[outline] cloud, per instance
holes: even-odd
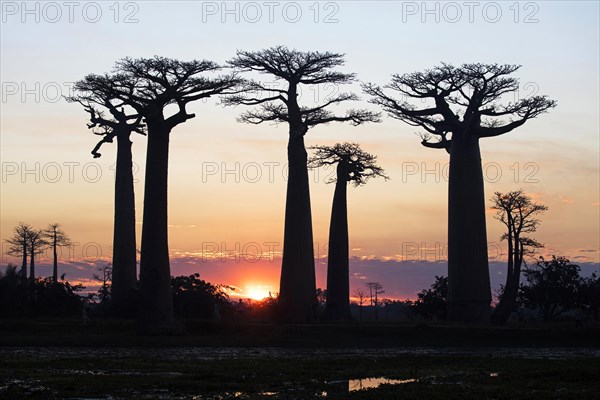
[[[559,195],[559,198],[561,202],[569,204],[576,202],[572,198],[567,196]]]
[[[397,299],[415,299],[417,292],[430,287],[436,276],[447,275],[447,264],[445,260],[435,261],[386,259],[373,257],[365,259],[361,257],[350,257],[351,293],[358,288],[363,288],[366,281],[381,282],[384,287],[386,297]],[[195,255],[171,256],[171,274],[175,276],[199,273],[200,278],[214,284],[232,285],[237,288],[244,288],[251,283],[255,286],[261,285],[278,289],[280,276],[281,256],[270,259],[251,260],[247,259],[223,259],[217,258],[209,259]],[[79,282],[88,288],[83,292],[94,292],[98,290],[100,283],[93,280],[92,275],[98,273],[97,268],[105,266],[107,260],[99,259],[95,261],[72,261],[59,263],[59,275],[66,273],[66,279],[71,282]],[[500,285],[505,283],[506,261],[489,261],[490,277],[493,294],[499,289]],[[587,256],[572,257],[581,268],[581,276],[589,276],[600,269],[600,263],[589,262]],[[325,288],[327,269],[325,263],[316,263],[317,287]],[[52,262],[41,262],[37,266],[38,276],[52,276]],[[581,249],[583,253],[591,253],[590,249]]]

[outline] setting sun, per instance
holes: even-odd
[[[243,293],[243,296],[254,300],[262,300],[265,298],[269,297],[271,292],[269,286],[263,285],[247,285]]]

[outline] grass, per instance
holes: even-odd
[[[205,360],[195,362],[149,358],[48,358],[18,357],[0,361],[0,376],[5,383],[17,379],[22,383],[10,385],[0,396],[13,399],[30,398],[61,398],[114,396],[120,398],[161,398],[194,398],[247,398],[251,399],[270,398],[322,398],[322,393],[327,391],[327,398],[378,399],[587,399],[598,398],[600,391],[599,375],[600,359],[550,360],[452,356],[425,356],[337,358],[327,356],[288,359],[272,357],[229,360]],[[396,379],[418,379],[418,382],[399,385],[384,385],[378,388],[348,393],[345,380],[381,376]],[[45,388],[32,392],[31,387]],[[264,392],[278,393],[268,397]]]
[[[143,346],[268,346],[291,347],[393,347],[397,346],[410,347],[432,346],[436,347],[487,346],[556,347],[600,347],[600,326],[590,326],[576,329],[571,325],[536,325],[513,328],[501,328],[476,326],[411,324],[387,324],[367,323],[294,325],[225,323],[193,320],[184,322],[188,334],[181,336],[162,337],[140,336],[136,334],[134,321],[124,320],[94,320],[85,328],[78,319],[13,319],[0,321],[0,346],[87,346],[100,343],[104,346],[138,347]]]
[[[553,358],[495,357],[495,351],[513,347],[572,347],[598,350],[600,333],[596,327],[578,329],[562,326],[502,329],[481,327],[371,324],[323,325],[214,324],[210,322],[186,321],[187,335],[176,337],[137,337],[131,321],[93,321],[85,330],[77,320],[42,320],[1,320],[0,328],[0,398],[13,399],[117,398],[130,399],[309,399],[318,398],[351,399],[499,399],[600,399],[600,358],[589,356],[557,359]],[[348,392],[350,380],[371,377],[417,381],[398,385],[383,385],[377,388]],[[454,355],[443,353],[446,346],[456,349],[482,349]],[[415,355],[424,347],[438,348],[438,355]],[[396,349],[414,349],[411,354],[401,354]]]

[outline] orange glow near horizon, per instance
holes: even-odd
[[[241,297],[248,298],[255,300],[262,300],[269,297],[272,292],[270,285],[247,284],[244,288],[243,292],[241,293]]]

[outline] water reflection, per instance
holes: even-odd
[[[329,388],[328,392],[331,393],[340,394],[369,389],[374,389],[384,384],[397,385],[417,382],[417,379],[413,378],[407,379],[390,379],[383,377],[374,377],[370,378],[334,381],[328,382]]]
[[[390,379],[381,377],[379,378],[374,378],[356,379],[348,381],[348,392],[358,391],[359,390],[377,388],[383,384],[397,385],[401,384],[405,384],[417,382],[417,379],[413,379],[415,378],[401,380],[397,379]]]

